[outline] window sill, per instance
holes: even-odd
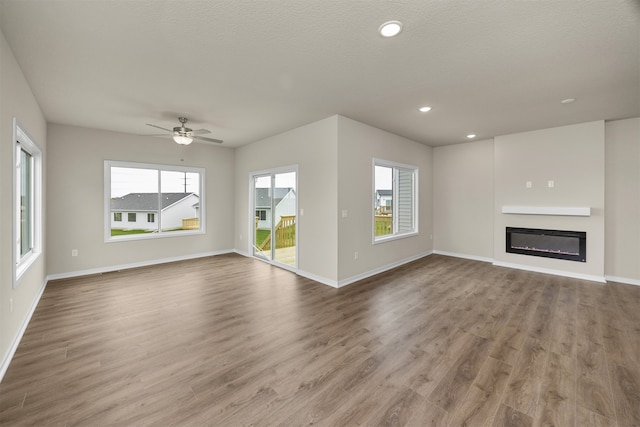
[[[128,241],[147,240],[160,239],[174,237],[181,237],[186,236],[201,235],[206,234],[204,229],[199,230],[167,232],[159,233],[135,234],[116,236],[107,236],[105,239],[105,243],[110,243]]]
[[[418,231],[414,232],[393,235],[374,237],[373,245],[374,243],[374,245],[405,238],[419,235]]]
[[[14,278],[13,287],[16,288],[19,282],[23,276],[39,257],[41,252],[32,252],[23,258],[18,265],[15,266],[14,273]]]

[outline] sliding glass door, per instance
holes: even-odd
[[[264,171],[252,175],[252,211],[255,215],[251,220],[251,227],[253,231],[253,255],[272,262],[296,268],[297,264],[297,175],[295,168]]]

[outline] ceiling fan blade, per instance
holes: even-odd
[[[192,133],[194,135],[201,135],[210,133],[212,132],[206,129],[199,129],[197,130],[193,130]]]
[[[170,132],[171,132],[172,134],[173,130],[164,128],[153,124],[149,124],[147,123],[148,126],[154,127],[165,131]]]
[[[217,143],[219,144],[224,142],[221,140],[206,137],[198,136],[194,135],[194,139],[196,139],[200,141],[212,142],[213,143]]]

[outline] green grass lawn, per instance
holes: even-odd
[[[112,227],[111,232],[111,236],[129,235],[134,234],[145,234],[153,232],[151,231],[139,229],[126,230],[122,229],[113,229]]]
[[[261,229],[257,229],[259,230],[256,230],[256,237],[255,244],[258,246],[263,243],[266,238],[270,235],[270,230]],[[270,244],[266,244],[265,249],[266,249],[270,248]]]

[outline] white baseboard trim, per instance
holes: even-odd
[[[43,294],[47,284],[46,278],[42,284],[27,313],[21,324],[20,328],[15,336],[13,341],[7,352],[2,359],[2,363],[0,366],[0,384],[3,378],[6,373],[16,351],[35,311],[38,304]]]
[[[236,249],[235,248],[234,252],[240,255],[244,256],[248,258],[252,258],[266,263],[292,272],[298,275],[312,280],[320,283],[326,285],[336,288],[338,287],[337,282],[333,280],[304,271],[299,269],[289,268],[285,265],[275,265],[268,261],[257,257],[253,257],[252,255],[247,252]]]
[[[321,276],[299,269],[287,269],[298,275],[328,286],[335,288],[340,288],[375,275],[427,256],[432,254],[432,250],[424,253],[398,261],[346,279],[338,281]],[[248,253],[235,249],[234,252],[244,256],[251,257]]]
[[[621,277],[605,275],[605,279],[609,282],[609,281],[619,283],[627,284],[631,285],[640,286],[640,280],[636,279],[625,278]]]
[[[447,252],[446,251],[434,250],[432,253],[441,255],[448,256],[473,260],[484,262],[493,263],[495,259],[491,258],[483,257],[473,255],[457,253]]]
[[[64,273],[52,274],[47,277],[48,280],[58,280],[105,273],[135,268],[161,264],[173,262],[200,258],[231,253],[233,253],[233,250],[227,250],[215,251],[174,257],[124,264],[76,271]]]
[[[428,251],[396,262],[356,275],[349,278],[338,281],[336,287],[340,288],[375,275],[379,274],[392,269],[411,262],[425,257],[431,255],[434,251]]]
[[[250,256],[249,252],[236,249],[234,249],[233,252],[237,254],[241,255],[245,257],[251,257],[251,254]]]
[[[338,288],[338,282],[334,280],[328,279],[324,277],[313,274],[302,270],[299,270],[295,273],[301,276],[312,280],[320,283],[334,288]]]
[[[602,283],[606,283],[605,276],[597,276],[563,271],[559,270],[528,266],[524,265],[494,261],[493,264],[495,266],[504,267],[522,270],[535,272],[547,274],[578,279],[592,281]]]

